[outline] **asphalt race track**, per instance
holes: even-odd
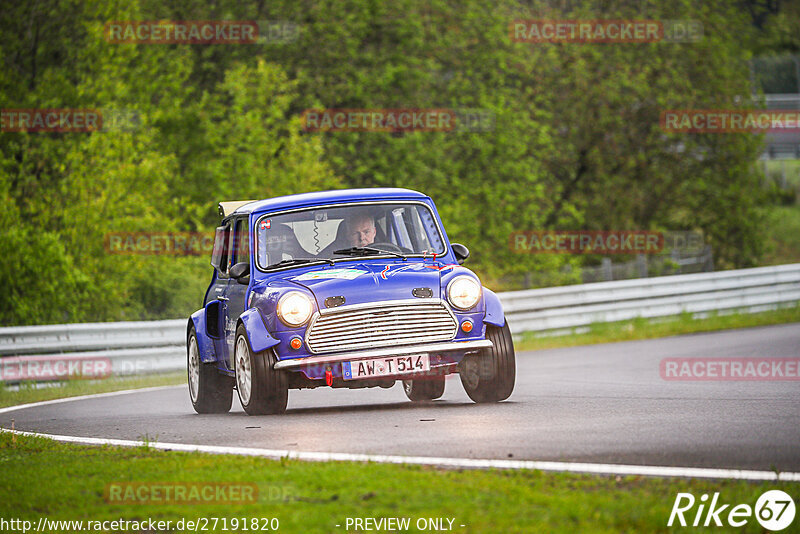
[[[457,376],[449,378],[443,399],[419,406],[408,402],[399,384],[391,389],[333,390],[326,388],[290,392],[288,413],[281,416],[246,417],[235,396],[232,414],[201,416],[192,411],[186,386],[29,408],[0,414],[0,426],[7,428],[14,417],[17,429],[50,434],[136,440],[144,437],[161,442],[252,447],[305,451],[496,459],[535,460],[794,471],[800,471],[800,381],[730,381],[676,382],[661,379],[658,363],[666,357],[796,357],[800,352],[800,323],[651,340],[518,353],[516,391],[506,403],[478,406],[468,399]]]

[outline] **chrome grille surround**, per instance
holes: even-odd
[[[314,354],[392,346],[398,346],[431,342],[449,341],[455,338],[458,330],[458,321],[447,303],[440,298],[416,298],[359,304],[326,309],[314,313],[305,334],[305,343],[310,352]]]

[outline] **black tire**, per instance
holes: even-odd
[[[403,380],[404,391],[409,400],[416,402],[434,400],[439,398],[443,395],[445,387],[445,375],[439,376],[433,375],[422,379]]]
[[[273,350],[268,349],[258,353],[253,353],[244,326],[240,324],[236,332],[234,356],[237,388],[239,399],[247,415],[277,414],[284,413],[286,409],[288,400],[288,377],[285,372],[273,369],[277,359]],[[249,390],[246,382],[249,368]]]
[[[503,327],[487,326],[486,338],[493,342],[493,347],[484,349],[480,353],[466,356],[459,366],[459,372],[462,384],[468,396],[476,403],[498,402],[507,399],[513,391],[515,383],[515,355],[512,338],[507,323]]]
[[[187,378],[189,385],[190,399],[194,409],[199,414],[226,413],[230,410],[232,404],[234,379],[220,373],[216,363],[203,363],[200,359],[195,328],[192,326],[187,337]],[[193,369],[196,373],[193,379]]]

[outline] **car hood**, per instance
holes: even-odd
[[[436,299],[440,296],[440,274],[445,267],[435,264],[419,262],[390,260],[385,262],[376,261],[366,262],[344,262],[331,266],[322,266],[303,273],[286,276],[286,279],[308,288],[315,295],[319,309],[325,309],[325,300],[329,297],[343,296],[347,305],[369,302],[415,298],[411,291],[416,288],[429,288]]]

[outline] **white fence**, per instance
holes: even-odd
[[[653,318],[688,313],[698,314],[736,311],[754,312],[794,305],[800,301],[800,263],[770,267],[607,282],[499,293],[512,333],[576,328],[598,322],[612,322],[640,317]],[[53,355],[61,354],[64,359],[96,359],[110,362],[111,374],[120,375],[183,370],[185,366],[185,319],[167,321],[99,323],[0,328],[0,354],[3,363],[53,360]]]

